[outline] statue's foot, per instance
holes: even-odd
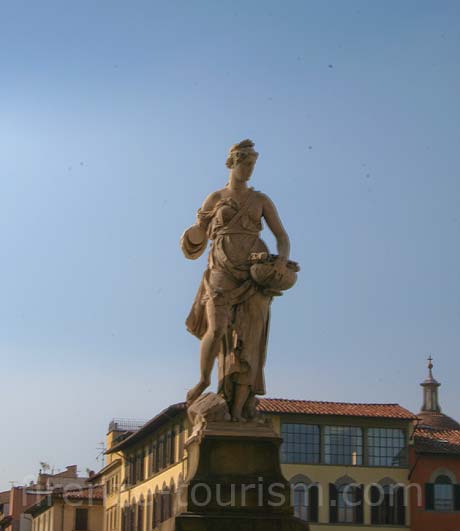
[[[237,415],[233,414],[232,417],[232,421],[234,422],[238,422],[245,423],[248,421],[241,415]]]
[[[189,405],[193,403],[203,392],[207,387],[206,383],[204,382],[200,382],[190,390],[188,392],[186,397],[187,403]]]

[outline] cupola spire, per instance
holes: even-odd
[[[435,412],[440,413],[441,409],[439,404],[438,389],[441,385],[433,376],[432,370],[433,368],[433,359],[431,355],[428,358],[428,377],[420,384],[423,388],[423,401],[422,412]]]

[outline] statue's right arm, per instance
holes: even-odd
[[[210,220],[209,212],[210,214],[220,197],[220,192],[214,192],[207,197],[203,203],[202,207],[198,210],[197,217],[195,224],[188,228],[181,237],[180,243],[182,251],[186,258],[191,259],[196,259],[200,257],[206,249],[208,240],[207,234],[207,230]]]

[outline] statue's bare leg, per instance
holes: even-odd
[[[236,422],[247,422],[242,413],[244,406],[246,402],[249,397],[250,389],[248,385],[236,384],[235,387],[235,392],[233,405],[232,410],[232,420]]]
[[[201,372],[200,381],[187,394],[187,401],[189,404],[195,401],[211,383],[211,375],[215,360],[220,350],[222,338],[227,328],[228,322],[228,311],[226,306],[216,306],[212,300],[208,300],[206,304],[206,310],[208,326],[206,332],[201,341],[200,352],[200,358]]]

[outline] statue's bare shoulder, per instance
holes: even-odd
[[[264,193],[259,191],[255,191],[256,195],[257,193],[257,198],[260,202],[263,207],[268,206],[268,208],[273,207],[274,207],[274,204],[268,195]]]
[[[208,195],[204,201],[202,206],[202,210],[207,211],[212,210],[216,205],[222,198],[223,197],[223,193],[225,189],[221,189],[214,192]]]

